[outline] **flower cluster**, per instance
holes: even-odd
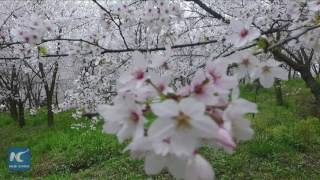
[[[154,68],[151,68],[147,56],[141,53],[135,52],[132,57],[132,65],[119,79],[117,85],[118,91],[118,95],[115,99],[113,105],[100,105],[97,109],[100,114],[104,119],[105,123],[103,128],[104,132],[117,135],[119,141],[131,140],[131,142],[125,150],[130,151],[131,155],[136,158],[143,158],[145,161],[145,172],[150,175],[159,173],[163,169],[167,169],[175,178],[182,179],[214,179],[214,172],[210,164],[200,154],[198,150],[205,145],[223,149],[228,152],[232,152],[236,147],[236,142],[248,140],[252,138],[253,132],[251,128],[250,123],[244,116],[248,113],[257,113],[257,108],[255,104],[243,99],[239,98],[239,94],[237,77],[227,75],[228,66],[230,62],[223,59],[219,59],[208,63],[205,70],[198,70],[195,75],[190,84],[178,89],[170,86],[173,84],[161,75],[155,76]],[[166,62],[159,67],[168,70],[168,66],[163,66]]]
[[[34,45],[41,43],[42,39],[46,34],[54,31],[54,27],[49,21],[41,19],[40,17],[36,16],[32,16],[25,19],[25,23],[21,25],[23,27],[23,31],[19,28],[16,33],[17,38],[21,41],[29,44]]]
[[[36,116],[38,112],[40,109],[41,108],[34,108],[36,107],[30,109],[30,115],[32,116]]]
[[[310,11],[315,12],[319,12],[320,10],[320,1],[318,0],[312,0],[307,3],[308,7],[310,10]]]
[[[143,23],[155,31],[159,30],[163,26],[165,26],[169,24],[172,17],[181,18],[182,14],[181,8],[179,3],[171,2],[167,0],[152,0],[150,1],[146,1],[144,5],[144,8],[138,9],[137,10],[135,6],[131,6],[125,3],[118,3],[113,12],[117,14],[124,19],[126,23],[136,22],[136,16],[138,15]],[[109,15],[105,14],[104,13],[103,18],[105,20],[107,27],[111,22],[109,18],[105,18]]]
[[[0,112],[5,111],[6,110],[6,106],[4,104],[0,104]]]
[[[199,150],[204,145],[223,149],[227,152],[233,152],[237,142],[249,140],[253,134],[249,121],[245,118],[245,114],[258,112],[256,105],[239,97],[238,81],[241,79],[253,81],[258,79],[262,87],[271,88],[275,78],[287,79],[286,73],[271,57],[272,50],[280,50],[288,45],[289,49],[310,48],[319,48],[320,0],[289,0],[285,2],[281,0],[269,2],[261,1],[217,1],[204,4],[216,6],[211,10],[219,10],[228,23],[220,23],[202,4],[173,0],[150,0],[148,1],[109,1],[105,4],[115,3],[116,7],[106,7],[101,15],[99,23],[94,22],[96,11],[92,10],[92,15],[79,18],[70,15],[71,23],[65,19],[55,20],[62,28],[63,41],[58,44],[66,48],[65,54],[75,61],[73,69],[81,74],[67,94],[66,103],[63,108],[74,107],[80,110],[72,115],[75,119],[80,119],[84,112],[95,110],[98,104],[111,103],[114,105],[100,105],[97,109],[105,121],[103,129],[106,133],[115,134],[120,142],[129,141],[130,143],[125,150],[130,151],[133,157],[145,159],[146,174],[156,174],[166,168],[177,179],[213,179],[214,173],[210,164],[200,155]],[[10,53],[19,53],[19,57],[32,57],[24,59],[32,65],[37,61],[35,45],[53,40],[42,41],[46,33],[53,31],[53,25],[37,16],[33,15],[20,19],[25,22],[20,24],[15,37],[26,44],[18,45],[18,52],[6,52],[6,56]],[[173,56],[170,48],[163,54],[154,54],[133,52],[130,67],[121,73],[121,69],[128,65],[127,57],[132,49],[163,49],[164,44],[174,46],[181,51]],[[255,54],[262,54],[268,57],[264,63],[246,49],[254,46],[259,49]],[[127,47],[123,50],[119,46],[119,34]],[[72,127],[77,129],[90,127],[86,124],[80,123]],[[90,128],[94,130],[99,119],[93,119]],[[196,71],[189,79],[190,71],[199,67],[207,68]],[[0,42],[4,43],[8,39],[1,31]],[[234,46],[225,50],[225,39]],[[184,16],[183,24],[172,23]],[[212,37],[219,37],[218,43],[213,45]],[[101,53],[102,49],[110,50],[118,53]],[[175,63],[166,62],[175,55]],[[91,11],[91,7],[82,9],[81,16],[87,10]],[[181,80],[181,85],[177,83],[176,74]],[[54,113],[60,111],[59,107],[53,108]],[[56,48],[48,43],[48,50]],[[183,57],[188,57],[189,64],[185,62]],[[35,114],[36,110],[30,109],[31,114]],[[89,23],[79,23],[87,19]],[[221,49],[221,54],[213,58]],[[205,66],[197,63],[207,62]],[[89,31],[80,29],[85,26]],[[70,37],[69,43],[63,43]],[[106,29],[99,29],[102,24]],[[116,98],[112,99],[113,94],[117,94]],[[72,10],[72,15],[78,13]],[[81,42],[74,42],[79,38]]]
[[[77,130],[81,130],[82,128],[82,130],[95,131],[97,129],[97,125],[100,121],[97,117],[93,117],[90,121],[91,122],[86,121],[84,122],[80,122],[82,121],[75,123],[71,124],[71,129]]]
[[[72,117],[77,120],[81,118],[82,116],[82,112],[78,110],[74,113],[72,113]]]
[[[297,41],[293,41],[289,43],[289,45],[294,47],[298,46],[311,49],[316,49],[317,51],[320,47],[319,37],[319,28],[315,28],[311,30],[307,30],[312,26],[318,26],[320,21],[320,15],[319,17],[320,7],[320,1],[316,0],[312,0],[305,2],[305,3],[297,1],[289,1],[287,5],[287,9],[286,13],[289,18],[289,20],[292,20],[296,23],[290,24],[292,25],[288,28],[291,32],[291,36],[298,36]],[[303,36],[299,36],[302,32]]]
[[[158,1],[148,1],[145,6],[144,10],[142,13],[142,21],[147,25],[149,25],[149,27],[158,28],[167,25],[170,23],[170,18],[173,17],[181,18],[182,14],[180,7],[178,3],[169,3],[169,1],[162,0]]]
[[[275,78],[277,78],[283,80],[287,80],[288,76],[286,71],[280,67],[279,68],[279,63],[278,63],[274,60],[271,59],[261,63],[249,50],[248,50],[237,53],[230,57],[231,61],[237,65],[237,67],[235,71],[235,73],[239,79],[246,78],[250,79],[252,81],[259,79],[260,84],[264,87],[268,88],[272,87]]]

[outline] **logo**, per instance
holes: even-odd
[[[30,170],[31,154],[30,149],[26,148],[16,147],[12,147],[8,149],[8,167],[10,171],[28,171]]]

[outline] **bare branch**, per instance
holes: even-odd
[[[215,18],[221,20],[226,23],[229,24],[230,22],[231,21],[227,19],[217,12],[215,11],[211,8],[205,4],[200,0],[187,0],[185,1],[189,1],[193,2],[203,9],[210,14]]]

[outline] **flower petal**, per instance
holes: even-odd
[[[250,122],[248,120],[241,118],[240,118],[235,121],[234,120],[232,125],[233,127],[232,131],[233,131],[234,138],[236,138],[238,140],[243,141],[250,140],[252,137],[254,133],[250,126]]]
[[[173,117],[178,115],[179,113],[178,104],[173,100],[167,100],[161,103],[152,104],[151,107],[152,110],[157,116],[162,117]]]
[[[233,150],[236,146],[235,142],[234,141],[228,131],[222,128],[219,128],[218,132],[217,130],[217,135],[218,135],[216,140],[221,144],[227,148],[229,148]]]
[[[114,134],[118,132],[121,128],[121,124],[119,122],[115,121],[107,121],[103,126],[103,131],[110,134]]]
[[[240,116],[247,113],[256,113],[258,112],[257,108],[257,104],[251,102],[244,99],[237,99],[233,101],[231,106],[232,110],[230,110],[234,114],[236,114],[236,116]],[[229,109],[229,107],[227,108]]]
[[[119,80],[119,83],[124,84],[125,84],[132,80],[133,78],[133,76],[128,72],[124,73],[123,73],[118,80]]]
[[[207,138],[211,138],[215,137],[215,133],[218,129],[218,125],[211,119],[208,117],[203,115],[203,116],[198,117],[194,117],[195,120],[191,122],[193,127],[194,127],[195,133],[196,133],[198,137]]]
[[[274,77],[271,75],[263,75],[265,76],[260,76],[260,79],[259,80],[262,86],[266,88],[271,88],[273,85],[274,81]]]
[[[177,179],[183,179],[185,178],[185,174],[186,170],[187,160],[183,158],[179,158],[173,155],[171,155],[168,160],[169,160],[167,164],[169,172]]]
[[[173,131],[172,131],[174,127],[175,126],[173,121],[170,119],[159,118],[155,121],[154,121],[148,131],[148,135],[149,135],[151,139],[156,139],[160,141],[169,137],[170,137]]]
[[[183,113],[185,113],[187,115],[191,116],[204,114],[205,110],[205,105],[196,100],[192,98],[185,98],[187,99],[182,99],[179,104],[179,106]]]
[[[118,139],[121,144],[124,140],[125,140],[131,137],[132,137],[133,134],[135,129],[132,124],[131,126],[129,123],[128,123],[124,124],[124,125],[117,134]]]
[[[185,179],[188,180],[213,180],[214,178],[214,172],[209,162],[207,161],[201,156],[197,154],[193,159],[189,161],[186,167],[186,175]]]
[[[144,167],[146,174],[150,175],[154,175],[160,173],[163,168],[165,167],[166,159],[164,157],[160,156],[158,156],[153,154],[151,155],[146,156]]]
[[[192,155],[194,151],[195,151],[198,144],[198,142],[195,134],[190,132],[193,132],[191,131],[177,130],[171,137],[171,143],[172,150],[174,154],[179,157],[188,156]]]

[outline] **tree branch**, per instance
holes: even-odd
[[[227,19],[220,14],[215,11],[211,8],[205,4],[200,0],[186,0],[184,1],[189,1],[193,2],[203,9],[208,13],[214,17],[215,18],[221,20],[226,23],[229,24],[230,22],[231,21]]]

